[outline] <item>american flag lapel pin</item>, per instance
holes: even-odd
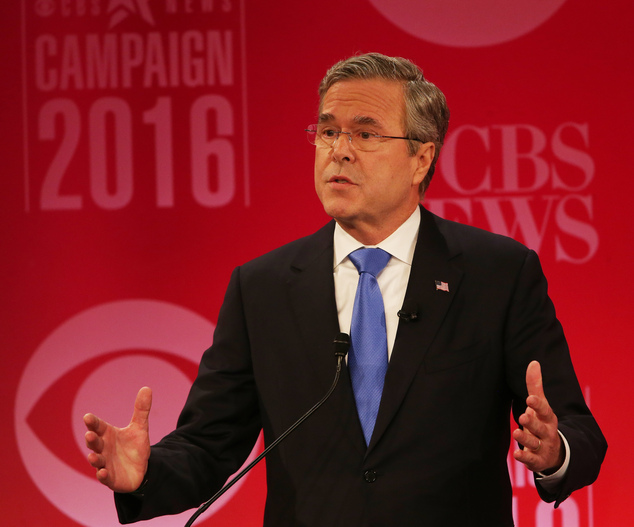
[[[436,288],[437,291],[441,291],[449,293],[449,286],[447,282],[444,282],[439,280],[435,280],[435,284]]]

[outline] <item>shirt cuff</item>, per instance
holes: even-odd
[[[536,480],[544,490],[552,494],[555,494],[568,469],[570,461],[570,447],[564,435],[558,429],[558,432],[562,440],[565,450],[565,459],[561,467],[554,473],[550,475],[546,475],[540,472],[536,472]]]

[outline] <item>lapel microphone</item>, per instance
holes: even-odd
[[[418,317],[418,310],[417,305],[415,301],[410,299],[405,299],[402,309],[397,312],[397,316],[405,322],[410,322],[415,321]]]
[[[297,428],[319,408],[323,405],[333,392],[338,382],[340,375],[343,361],[350,347],[350,338],[348,334],[344,333],[339,333],[333,341],[337,360],[335,376],[332,384],[325,396],[292,425],[272,443],[252,462],[244,469],[227,483],[215,494],[207,501],[200,506],[190,518],[184,527],[191,527],[198,517],[203,513],[218,499],[237,482],[244,476],[260,461],[292,432]]]

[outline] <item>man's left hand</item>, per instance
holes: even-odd
[[[557,471],[563,464],[565,457],[565,449],[558,431],[558,421],[545,396],[543,389],[541,369],[539,362],[533,360],[527,368],[526,381],[528,392],[526,411],[519,418],[519,423],[524,429],[516,429],[513,434],[514,439],[525,448],[514,450],[514,458],[527,466],[531,471],[551,474]]]

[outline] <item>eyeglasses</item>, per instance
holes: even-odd
[[[308,141],[315,146],[323,148],[329,148],[333,146],[342,133],[347,136],[350,143],[356,150],[363,151],[376,151],[386,139],[398,139],[418,141],[421,142],[420,140],[406,137],[379,135],[373,133],[362,129],[351,132],[346,132],[334,129],[328,126],[313,124],[306,129]]]

